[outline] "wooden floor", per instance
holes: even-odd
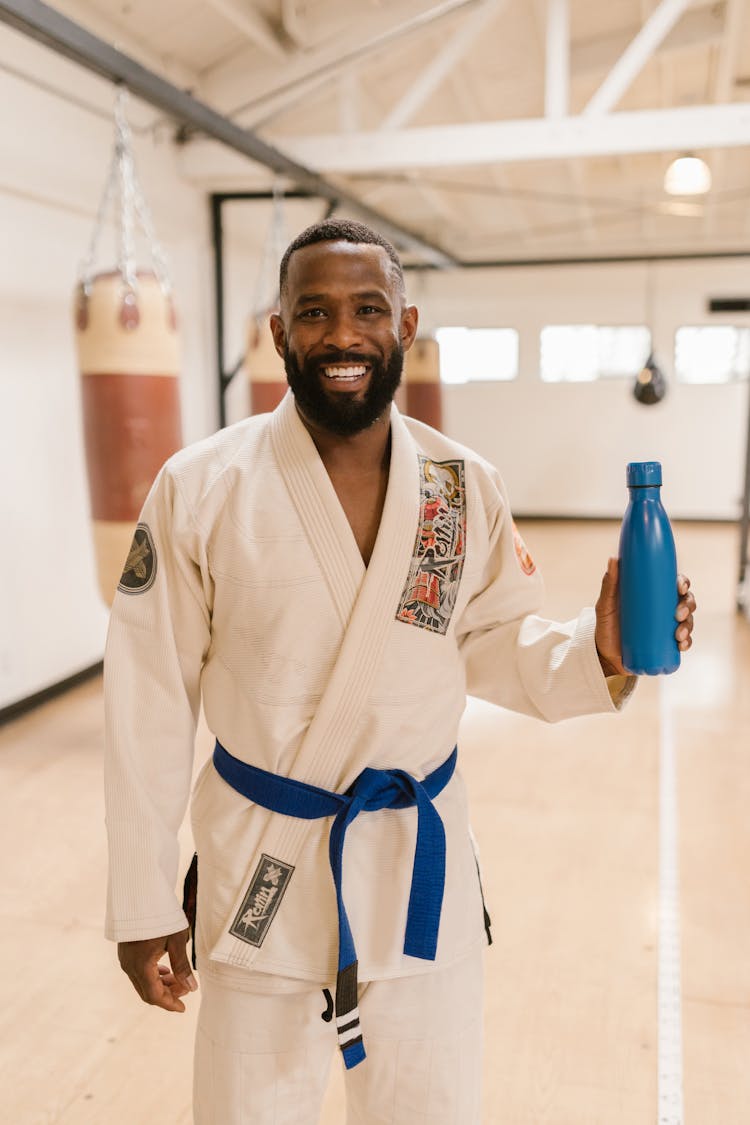
[[[643,680],[623,716],[583,719],[551,728],[474,702],[467,711],[461,742],[462,766],[471,791],[495,938],[487,959],[485,1125],[650,1125],[657,1122],[657,1004],[660,693],[663,689],[673,718],[677,756],[685,1121],[689,1125],[748,1125],[750,1107],[750,625],[735,613],[737,533],[731,526],[676,526],[680,567],[692,577],[700,607],[694,646],[678,674],[664,681]],[[0,1021],[0,1123],[23,1125],[175,1125],[190,1122],[191,1043],[196,1005],[182,1017],[147,1008],[137,1000],[102,935],[105,857],[101,787],[101,684],[96,680],[0,729],[2,899],[0,903],[0,960],[3,982]],[[595,598],[608,553],[617,553],[615,524],[532,523],[522,529],[548,583],[546,613],[565,620]],[[341,1077],[332,1072],[323,1125],[344,1122]],[[207,754],[210,738],[202,731],[200,753]]]

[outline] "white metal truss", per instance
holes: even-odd
[[[562,118],[569,114],[570,56],[570,25],[569,0],[547,0],[546,68],[545,73],[545,117],[550,118]]]
[[[638,153],[746,146],[750,143],[750,103],[735,103],[548,119],[484,122],[384,131],[326,134],[283,139],[285,153],[323,173],[363,173],[408,169],[495,164]]]
[[[244,54],[202,75],[199,91],[201,97],[224,112],[241,119],[243,124],[250,126],[266,121],[301,101],[349,68],[361,65],[364,59],[409,36],[418,35],[433,26],[437,21],[463,8],[471,10],[478,0],[441,0],[426,9],[402,6],[402,16],[389,26],[381,11],[371,15],[359,14],[350,31],[316,46],[289,56],[282,70],[257,69]]]
[[[447,44],[431,61],[388,114],[380,127],[385,130],[399,128],[413,117],[465,55],[477,38],[486,31],[487,27],[507,4],[509,0],[482,0],[475,10],[465,18],[458,32],[448,40]]]
[[[584,108],[583,113],[589,115],[608,113],[619,101],[634,79],[665,37],[690,5],[691,0],[661,0],[661,2],[626,49],[605,80]]]
[[[286,58],[287,52],[278,35],[266,19],[249,4],[241,4],[234,0],[204,0],[207,4],[221,15],[252,43],[276,58]]]
[[[718,56],[712,91],[712,100],[717,103],[726,103],[731,99],[741,46],[741,26],[746,5],[744,0],[728,0],[725,21],[725,33],[718,50]],[[711,168],[714,186],[720,191],[724,182],[727,163],[727,153],[724,149],[707,153],[707,158]],[[709,236],[715,233],[720,213],[719,207],[710,205],[705,208],[703,226],[705,231]]]

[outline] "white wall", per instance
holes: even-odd
[[[102,119],[0,69],[0,232],[0,481],[0,709],[77,672],[101,659],[108,615],[96,589],[71,308],[79,261],[84,257],[111,157],[113,88],[5,28],[0,31],[0,64],[33,76],[102,109]],[[162,128],[155,143],[149,136],[135,139],[138,170],[159,237],[169,256],[182,328],[183,356],[183,427],[188,441],[215,429],[212,329],[212,269],[206,200],[178,180],[168,130]],[[114,265],[114,241],[109,231],[98,264],[103,267]],[[133,121],[153,121],[155,111],[133,104]]]
[[[749,314],[711,315],[706,313],[707,296],[750,295],[750,263],[741,259],[670,263],[522,268],[409,275],[410,296],[422,311],[421,324],[429,330],[443,325],[510,326],[520,330],[520,376],[511,383],[444,386],[444,423],[446,432],[477,449],[502,470],[516,511],[527,515],[620,516],[628,499],[623,478],[629,460],[660,459],[664,468],[663,498],[673,518],[737,519],[742,492],[748,411],[748,385],[706,386],[677,385],[673,372],[674,330],[684,324],[750,323]],[[670,387],[662,403],[647,408],[632,397],[632,380],[611,380],[588,384],[542,384],[539,375],[539,333],[549,323],[646,324],[647,268],[651,270],[653,345]]]

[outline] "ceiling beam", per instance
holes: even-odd
[[[569,111],[570,57],[570,23],[569,0],[547,0],[545,90],[545,117],[550,118],[559,118],[567,116]]]
[[[487,169],[489,182],[500,189],[502,211],[515,228],[523,232],[530,240],[533,236],[532,228],[526,208],[512,193],[510,176],[507,169],[494,164]],[[449,86],[451,94],[463,116],[468,120],[482,118],[481,105],[475,85],[473,73],[469,73],[464,80],[459,81],[459,77],[455,71],[449,76]]]
[[[193,89],[199,81],[198,71],[178,61],[170,53],[164,54],[155,43],[146,43],[110,16],[104,14],[101,8],[95,7],[87,0],[55,0],[55,7],[62,14],[86,27],[90,32],[136,58],[145,66],[161,74],[170,81],[182,87]]]
[[[368,208],[350,193],[329,182],[313,170],[267,144],[251,132],[243,129],[185,91],[181,90],[39,0],[0,0],[0,21],[104,78],[125,85],[133,94],[164,112],[180,124],[209,136],[284,177],[293,185],[316,194],[325,199],[338,201],[342,208],[352,209],[398,245],[418,254],[431,264],[442,266],[456,265],[453,257],[387,217]]]
[[[300,48],[305,48],[307,37],[303,21],[299,14],[297,0],[281,0],[281,22],[285,33],[291,42]]]
[[[353,69],[343,72],[338,81],[338,115],[340,131],[346,133],[355,133],[361,129],[361,92],[359,76]]]
[[[200,94],[207,101],[222,108],[227,114],[251,125],[262,123],[291,107],[347,69],[361,64],[362,60],[398,43],[402,39],[428,29],[441,19],[463,8],[472,8],[478,0],[441,0],[425,9],[423,4],[416,12],[405,4],[400,7],[401,15],[391,26],[385,25],[383,12],[379,11],[368,17],[363,15],[352,21],[351,31],[289,58],[281,72],[278,67],[259,67],[250,53],[244,53],[204,74],[201,79]]]
[[[670,53],[688,50],[698,45],[707,46],[721,42],[724,36],[726,1],[690,8],[661,42],[658,49],[659,56]],[[639,26],[620,27],[619,29],[587,39],[580,39],[571,44],[571,71],[575,76],[610,70],[639,31]]]
[[[485,122],[349,134],[326,134],[284,139],[284,151],[326,173],[359,173],[432,167],[452,167],[599,156],[641,152],[668,152],[674,150],[747,146],[750,140],[750,103],[734,103],[725,105],[696,106],[548,120],[543,119]]]
[[[584,108],[583,113],[587,115],[599,115],[608,113],[619,101],[634,79],[672,28],[690,5],[691,0],[661,0],[658,6],[626,49],[602,84]]]
[[[742,27],[746,6],[744,0],[729,0],[727,7],[723,40],[719,48],[716,69],[711,92],[713,102],[724,103],[731,100],[733,92],[735,75],[742,45]],[[711,169],[714,192],[709,194],[704,219],[704,230],[708,235],[713,235],[721,215],[720,209],[717,205],[716,190],[721,191],[724,186],[727,163],[727,150],[718,150],[706,154]]]
[[[381,129],[398,129],[414,116],[470,49],[474,42],[497,17],[501,9],[507,5],[508,0],[483,0],[476,9],[465,17],[456,34],[449,38],[445,46],[431,61],[381,123]]]
[[[269,22],[249,4],[240,5],[236,0],[204,0],[208,5],[222,16],[230,23],[248,40],[277,59],[287,59],[287,52],[278,35]]]

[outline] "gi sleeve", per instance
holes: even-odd
[[[561,624],[536,615],[543,598],[543,582],[514,524],[503,483],[498,476],[493,482],[497,498],[486,507],[489,549],[477,592],[470,600],[458,626],[458,640],[466,671],[468,693],[503,707],[551,722],[580,715],[617,710],[628,694],[619,683],[611,693],[600,665],[594,639],[595,610],[586,607],[575,620]]]
[[[146,501],[112,609],[105,653],[105,800],[109,855],[106,936],[115,941],[139,940],[185,930],[187,922],[175,893],[179,855],[177,834],[185,814],[191,785],[195,733],[200,701],[200,675],[210,641],[211,588],[205,548],[192,513],[182,498],[168,462],[158,477]]]

